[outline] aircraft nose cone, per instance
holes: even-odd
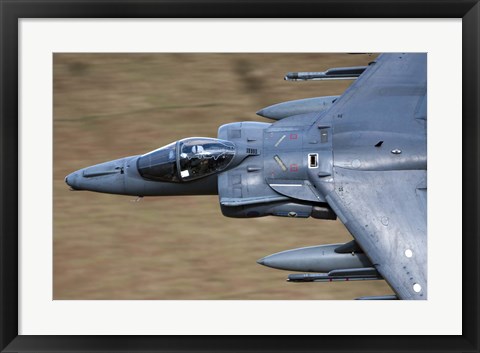
[[[83,190],[92,191],[115,194],[125,194],[125,180],[124,173],[125,163],[130,157],[120,159],[102,163],[78,170],[66,176],[65,181],[71,190]]]
[[[70,174],[65,177],[65,183],[69,186],[71,190],[79,190],[77,183],[78,176],[78,172],[75,172]]]

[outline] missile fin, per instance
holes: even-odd
[[[363,253],[363,251],[358,245],[355,240],[353,240],[340,246],[334,250],[337,253]]]

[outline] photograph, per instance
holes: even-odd
[[[303,4],[292,1],[117,1],[0,1],[2,37],[0,44],[0,104],[2,211],[0,286],[0,352],[296,352],[478,352],[478,162],[479,0],[449,1],[314,1]]]
[[[427,52],[349,53],[136,53],[56,52],[52,54],[53,87],[53,300],[428,300],[427,255]]]

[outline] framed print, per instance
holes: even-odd
[[[478,351],[478,266],[477,262],[478,144],[478,2],[324,2],[219,2],[107,1],[94,4],[82,1],[30,2],[2,1],[1,200],[1,307],[0,348],[6,352],[41,351],[353,351]],[[356,130],[345,140],[348,113],[334,110],[347,100],[353,105],[351,80],[390,62],[398,63],[382,74],[391,82],[403,73],[397,86],[385,84],[375,93],[394,110],[410,109],[415,118],[407,143],[399,147],[403,134],[380,139],[378,125],[363,135]],[[396,178],[394,183],[415,184],[415,197],[389,200],[355,192],[361,184],[352,173],[364,167],[367,154],[384,152],[407,163],[416,174]],[[414,266],[389,272],[395,258],[384,253],[401,253],[401,265],[420,254],[416,237],[382,246],[382,229],[393,228],[408,208],[409,222],[402,224],[425,234],[428,223],[428,268],[425,255],[419,273]],[[300,173],[328,179],[328,144],[351,146],[346,172],[335,171],[335,193],[326,193],[323,184],[298,182]],[[371,232],[357,229],[351,208],[360,198],[372,212],[389,212],[388,217],[372,215]],[[319,101],[339,122],[331,126],[317,120]],[[306,118],[320,135],[318,141],[295,124],[304,124]],[[309,273],[289,276],[289,282],[334,282],[330,283],[286,283],[287,273],[258,265]],[[375,140],[368,152],[360,152],[362,139]],[[307,260],[328,254],[328,266]],[[378,104],[369,96],[368,110],[372,116]],[[257,155],[271,153],[267,163],[258,163]],[[389,180],[377,181],[382,189],[392,190]],[[229,173],[245,160],[244,173]],[[361,237],[363,231],[376,240],[374,245]],[[358,110],[353,125],[358,126],[364,115]],[[421,299],[425,300],[350,300],[357,299]],[[426,169],[428,153],[428,211]],[[297,156],[300,144],[305,158]],[[300,79],[319,82],[287,82]],[[407,160],[412,149],[416,158]]]

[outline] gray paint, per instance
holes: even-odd
[[[329,272],[333,270],[340,269],[360,268],[367,267],[372,267],[372,264],[366,255],[362,253],[338,253],[334,250],[344,244],[332,244],[330,245],[314,246],[289,250],[267,256],[257,261],[258,263],[269,267],[291,271],[310,272]]]
[[[426,130],[426,54],[386,54],[380,56],[366,71],[338,100],[332,108],[318,122],[333,125],[333,145],[334,163],[333,188],[326,192],[327,201],[383,276],[401,299],[427,299],[427,248],[426,179],[427,175]],[[413,289],[416,283],[422,288],[418,293]],[[380,141],[384,141],[379,148],[374,146]]]
[[[339,269],[330,271],[327,273],[316,273],[292,274],[288,276],[288,282],[322,282],[345,281],[355,281],[374,280],[378,280],[383,279],[376,270],[375,268],[371,267],[367,267],[365,268]]]
[[[262,109],[256,112],[257,115],[275,120],[279,120],[296,115],[319,112],[329,109],[339,96],[328,96],[324,97],[308,98],[279,103]]]
[[[136,167],[136,161],[139,156],[133,156],[99,164],[79,170],[70,174],[65,178],[65,182],[74,190],[85,190],[104,193],[117,194],[136,196],[161,196],[184,195],[214,195],[218,193],[217,184],[217,176],[213,175],[186,183],[172,183],[146,180],[140,176]]]
[[[324,72],[290,72],[285,75],[284,79],[288,81],[295,81],[300,80],[304,81],[311,80],[332,80],[351,79],[355,79],[361,75],[365,71],[367,67],[363,66],[359,66],[355,67],[351,67],[335,68],[329,69]]]
[[[269,266],[300,271],[324,271],[320,274],[292,275],[291,281],[364,280],[385,278],[399,299],[427,299],[427,213],[426,209],[427,176],[426,127],[427,112],[426,83],[426,54],[391,53],[382,55],[368,67],[331,69],[323,73],[303,73],[295,76],[304,79],[334,78],[359,77],[339,98],[328,104],[328,97],[287,102],[265,108],[258,113],[278,120],[272,124],[252,122],[226,124],[219,128],[218,138],[235,144],[235,155],[226,169],[193,181],[183,180],[179,172],[176,182],[151,181],[141,177],[136,166],[139,156],[126,157],[79,170],[67,176],[65,180],[72,189],[141,196],[218,194],[221,209],[224,216],[245,218],[271,215],[287,217],[312,217],[320,219],[340,219],[355,239],[354,254],[338,251],[338,244],[292,250],[269,256],[260,261]]]

